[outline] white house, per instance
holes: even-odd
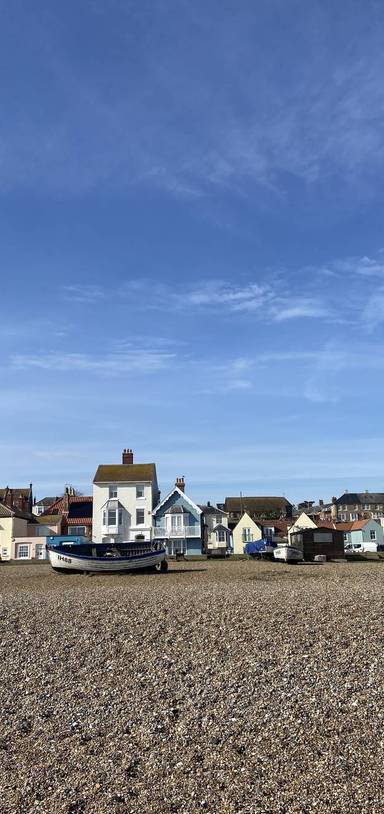
[[[152,535],[152,512],[160,498],[155,463],[134,464],[132,450],[124,448],[121,464],[103,464],[98,467],[93,482],[93,526],[92,539],[96,542],[119,542],[138,539],[150,539]]]

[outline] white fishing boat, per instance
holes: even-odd
[[[296,563],[304,560],[303,553],[300,549],[285,543],[276,545],[278,546],[273,550],[273,555],[276,560],[288,563]]]
[[[54,570],[61,573],[100,573],[123,572],[144,569],[158,570],[164,573],[168,568],[165,549],[155,541],[136,541],[131,543],[107,544],[89,542],[79,544],[70,542],[58,545],[50,544],[46,546],[50,563]]]

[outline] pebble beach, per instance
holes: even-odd
[[[0,797],[2,814],[220,814],[383,814],[384,718],[383,613],[384,561],[290,565],[249,561],[171,562],[168,574],[86,575],[55,575],[48,564],[0,565],[1,643]]]

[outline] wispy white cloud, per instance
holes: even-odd
[[[85,303],[90,305],[97,303],[105,297],[105,290],[100,286],[92,284],[68,284],[61,286],[61,291],[65,299],[71,302]]]
[[[273,305],[271,315],[275,322],[280,322],[295,319],[322,317],[330,318],[332,314],[330,305],[326,305],[319,300],[302,298],[297,295],[297,302],[291,301],[289,302],[285,301]]]
[[[11,364],[14,368],[23,369],[49,370],[59,372],[80,372],[99,373],[112,376],[119,375],[125,372],[133,372],[138,374],[155,372],[167,368],[175,359],[175,354],[158,351],[138,350],[133,352],[102,354],[68,353],[69,352],[60,353],[18,354],[11,357]]]
[[[284,34],[279,41],[275,19],[265,28],[266,4],[259,10],[257,31],[252,3],[241,15],[214,2],[201,16],[191,4],[183,3],[178,13],[166,3],[151,4],[151,27],[147,25],[148,8],[145,2],[108,4],[108,14],[101,16],[95,3],[88,7],[90,23],[105,26],[106,38],[118,35],[118,45],[98,68],[95,60],[91,76],[85,60],[76,60],[67,46],[72,30],[52,14],[35,16],[24,9],[19,23],[28,31],[27,43],[38,41],[43,62],[50,70],[44,73],[45,96],[37,86],[41,101],[38,111],[33,97],[6,112],[2,136],[2,187],[27,186],[60,189],[72,194],[102,185],[120,189],[146,183],[180,197],[200,199],[219,187],[243,194],[249,182],[284,196],[288,176],[298,178],[309,186],[334,177],[348,184],[367,178],[366,189],[376,168],[381,171],[384,142],[384,94],[381,80],[384,59],[377,31],[382,21],[376,5],[365,18],[358,12],[342,21],[350,35],[340,37],[341,43],[354,41],[354,48],[331,48],[337,39],[329,38],[329,26],[337,23],[314,4],[301,4],[300,19],[305,36],[298,36],[294,18],[286,7],[281,12]],[[271,51],[266,49],[272,35],[280,60],[271,60]],[[262,70],[268,57],[271,71]],[[174,47],[167,45],[170,30]],[[292,68],[295,62],[306,70]],[[360,20],[365,32],[360,36]]]
[[[243,285],[237,285],[222,281],[211,280],[200,284],[194,287],[173,294],[173,300],[180,308],[191,307],[206,307],[211,308],[217,306],[234,312],[243,311],[257,311],[273,299],[275,295],[271,286],[267,284],[261,284],[257,282],[250,282]]]

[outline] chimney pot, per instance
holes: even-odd
[[[133,464],[133,453],[132,449],[128,448],[124,448],[123,450],[122,457],[122,463],[127,465],[129,464]]]
[[[179,488],[183,493],[185,490],[185,481],[184,476],[180,476],[182,477],[177,477],[176,480],[175,484],[177,488]]]

